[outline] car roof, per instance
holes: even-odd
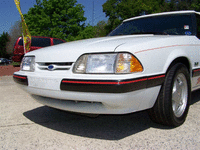
[[[200,15],[200,12],[197,12],[193,10],[187,10],[185,11],[177,11],[165,12],[152,14],[140,16],[135,17],[124,20],[123,22],[125,22],[133,20],[142,18],[151,17],[165,15],[181,14],[183,14],[194,13]]]
[[[55,39],[62,40],[62,39],[50,37],[42,36],[32,36],[30,37],[39,38],[50,38]],[[19,39],[22,39],[22,36],[20,36]],[[65,41],[64,39],[63,41]]]

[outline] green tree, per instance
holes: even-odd
[[[3,33],[0,37],[0,57],[6,57],[7,56],[6,49],[6,45],[9,40],[9,36],[7,32],[5,33],[4,31]]]
[[[82,30],[79,32],[77,37],[71,40],[78,40],[85,39],[94,38],[95,36],[95,27],[89,25],[85,27],[84,30]]]
[[[121,23],[121,19],[118,13],[119,11],[119,9],[118,4],[122,2],[122,0],[107,0],[107,2],[103,4],[103,12],[105,12],[107,18],[108,17],[109,17],[109,21],[106,27],[105,27],[107,31],[107,33],[108,33]]]
[[[191,2],[191,6],[190,9],[200,12],[200,0],[194,0]]]
[[[173,11],[186,10],[190,10],[191,8],[191,6],[192,0],[172,0],[166,3],[168,4],[168,5],[166,9],[164,10],[167,11]]]
[[[107,23],[106,21],[99,21],[95,27],[95,37],[103,37],[107,35],[106,29]]]
[[[28,26],[32,36],[36,36],[38,35],[42,36],[46,36],[64,39],[64,40],[68,41],[73,39],[77,37],[80,31],[84,30],[84,23],[83,23],[86,19],[84,16],[83,6],[81,4],[77,4],[77,0],[46,0],[40,1],[42,0],[36,0],[37,5],[34,5],[34,7],[29,9],[28,13],[23,16],[25,16],[25,20]]]
[[[106,33],[106,29],[105,28],[107,24],[105,21],[99,21],[96,26],[87,25],[84,29],[85,30],[80,31],[78,36],[74,39],[72,40],[78,40],[92,38],[99,37],[103,37],[107,35]]]

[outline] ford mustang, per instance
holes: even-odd
[[[88,114],[125,114],[143,110],[147,110],[151,119],[157,123],[170,126],[178,126],[184,123],[189,109],[191,98],[191,91],[198,90],[200,86],[200,13],[193,11],[178,11],[172,12],[153,14],[136,17],[125,20],[114,30],[109,35],[105,37],[89,39],[65,43],[55,46],[43,48],[26,54],[22,61],[20,71],[14,73],[13,77],[15,82],[23,89],[29,93],[37,101],[45,105],[62,110]]]

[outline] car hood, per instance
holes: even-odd
[[[36,62],[74,62],[82,55],[86,53],[96,53],[117,52],[125,52],[123,51],[129,52],[134,54],[136,52],[143,49],[147,48],[156,47],[160,44],[161,44],[164,39],[165,39],[165,45],[166,43],[166,38],[168,38],[171,36],[165,36],[143,35],[130,35],[128,36],[118,36],[110,37],[96,38],[65,43],[57,45],[44,48],[27,53],[26,56],[28,55],[32,55],[36,56]],[[172,41],[174,40],[169,40]]]

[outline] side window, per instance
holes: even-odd
[[[23,40],[22,37],[19,41],[18,45],[23,46]]]
[[[53,45],[58,45],[56,44],[65,43],[61,40],[57,39],[53,39]]]
[[[33,36],[31,46],[40,47],[45,47],[50,46],[50,38],[34,38]]]
[[[196,15],[197,25],[197,36],[200,40],[200,16],[198,15]]]

